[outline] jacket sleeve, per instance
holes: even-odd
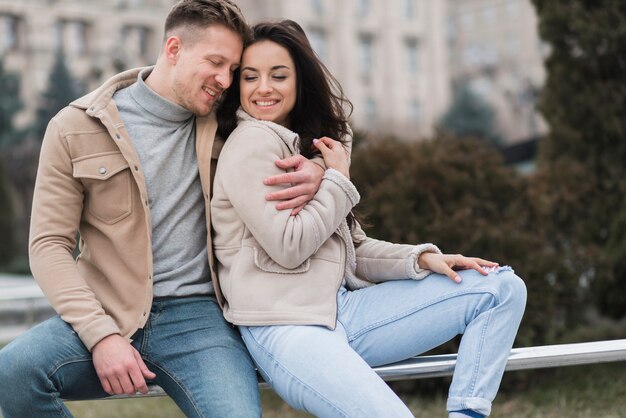
[[[377,283],[390,280],[405,279],[421,280],[433,272],[429,270],[419,268],[417,261],[422,252],[430,252],[441,253],[438,247],[430,243],[416,245],[396,244],[367,237],[358,222],[351,231],[356,253],[356,276],[370,282]]]
[[[79,272],[72,254],[76,244],[77,233],[83,207],[83,188],[81,182],[73,177],[73,168],[68,144],[54,120],[49,123],[42,145],[38,170],[34,191],[29,241],[29,257],[31,270],[35,279],[57,313],[74,328],[89,350],[105,336],[121,332],[111,316],[106,314],[96,297]]]
[[[247,228],[265,251],[275,262],[288,269],[296,268],[317,251],[322,244],[334,233],[350,211],[358,202],[360,197],[354,185],[338,171],[331,169],[326,170],[319,189],[313,199],[295,216],[291,216],[288,210],[278,211],[275,207],[276,202],[265,200],[266,193],[288,186],[265,186],[262,179],[282,172],[275,164],[275,160],[287,157],[287,152],[281,140],[270,131],[258,126],[247,126],[235,131],[228,139],[219,159],[216,180],[221,183],[228,199]]]

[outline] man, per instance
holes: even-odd
[[[221,94],[231,83],[249,30],[237,6],[229,0],[183,0],[174,6],[165,22],[165,43],[154,67],[128,71],[113,77],[97,90],[72,103],[51,120],[43,142],[33,204],[29,247],[32,272],[59,316],[42,323],[0,351],[0,408],[5,418],[71,416],[61,399],[78,399],[148,391],[146,381],[156,382],[169,394],[187,416],[218,417],[256,417],[261,415],[255,369],[237,331],[224,320],[216,299],[222,297],[219,288],[213,288],[214,264],[211,249],[209,201],[216,160],[223,141],[215,138],[216,122],[212,112]],[[296,211],[316,193],[323,171],[312,162],[297,159],[277,162],[282,168],[295,170],[265,181],[269,183],[293,183],[297,185],[267,199],[280,200],[278,208]],[[78,260],[72,258],[78,231],[80,235]]]

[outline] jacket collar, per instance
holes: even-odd
[[[143,70],[151,67],[142,67],[125,71],[114,76],[108,80],[97,89],[82,97],[70,103],[71,106],[81,109],[85,109],[87,114],[92,116],[106,108],[111,101],[113,96],[116,91],[126,87],[136,82],[139,73]]]
[[[237,111],[236,116],[237,114],[238,121],[252,121],[268,127],[277,134],[293,154],[300,154],[300,140],[298,134],[283,126],[270,121],[258,120],[246,112],[240,107]]]

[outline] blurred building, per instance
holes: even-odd
[[[544,73],[541,57],[542,46],[537,37],[536,18],[528,0],[237,0],[250,23],[267,18],[292,18],[303,26],[315,50],[342,85],[347,96],[354,103],[353,126],[358,129],[413,139],[429,136],[450,104],[452,87],[467,82],[496,109],[499,131],[508,142],[545,132],[545,125],[533,110],[538,90],[543,83]],[[63,50],[74,78],[81,81],[86,89],[94,88],[104,79],[120,70],[153,63],[161,47],[163,22],[174,0],[0,0],[0,55],[4,57],[5,67],[22,75],[22,94],[26,108],[15,121],[22,126],[32,122],[39,95],[45,89],[56,51]]]
[[[57,51],[62,48],[74,78],[81,81],[86,89],[96,87],[101,80],[121,70],[154,62],[161,46],[163,21],[174,1],[168,0],[0,0],[0,55],[4,57],[6,69],[20,74],[23,100],[26,109],[15,122],[19,125],[30,123],[33,119],[39,95],[46,89],[50,70]]]
[[[536,110],[536,103],[545,79],[544,57],[547,53],[547,47],[541,41],[538,34],[536,13],[530,0],[448,0],[448,25],[450,73],[453,88],[467,85],[489,103],[495,111],[497,131],[506,143],[512,143],[539,136],[547,132],[547,126]]]

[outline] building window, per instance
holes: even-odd
[[[79,56],[84,55],[89,52],[89,25],[87,22],[79,20],[63,20],[56,23],[54,28],[55,34],[55,45],[57,49],[60,48],[66,53],[71,56]]]
[[[374,39],[372,35],[366,34],[360,36],[359,43],[359,57],[360,71],[362,75],[367,77],[371,76],[373,71],[374,61]]]
[[[366,99],[364,109],[365,107],[365,125],[371,128],[375,125],[376,120],[378,111],[377,107],[377,103],[375,99],[371,97]]]
[[[498,58],[498,53],[497,49],[493,44],[489,43],[485,43],[482,47],[482,58],[481,60],[483,65],[488,66],[493,66],[497,64],[499,59]]]
[[[416,16],[416,13],[415,0],[404,0],[404,14],[406,19],[409,20],[414,20]]]
[[[322,61],[327,61],[328,57],[327,42],[326,32],[322,29],[317,28],[313,28],[308,31],[308,37],[310,41],[312,47],[316,53]]]
[[[53,47],[55,51],[57,51],[63,48],[63,25],[61,21],[56,21],[52,27],[52,33]]]
[[[411,38],[406,40],[405,41],[405,58],[407,71],[411,74],[416,74],[418,70],[418,44],[417,39]]]
[[[506,7],[508,15],[512,18],[516,18],[519,14],[520,10],[519,6],[519,0],[508,0],[506,4]]]
[[[465,67],[470,67],[479,64],[481,61],[481,48],[479,44],[470,43],[465,46],[462,53],[462,61]]]
[[[421,107],[419,101],[416,99],[412,99],[409,105],[409,122],[412,124],[417,124],[419,123],[422,116],[421,111]]]
[[[522,46],[520,39],[514,36],[511,36],[506,42],[506,46],[507,54],[509,57],[514,58],[518,57]]]
[[[316,13],[319,17],[324,15],[324,7],[323,0],[310,0],[310,4],[311,8],[315,14]]]
[[[6,52],[15,50],[19,48],[19,31],[20,21],[17,16],[9,15],[0,15],[0,52]]]
[[[131,54],[140,56],[140,57],[144,58],[149,55],[152,36],[152,31],[150,28],[141,26],[125,26],[122,31],[123,40],[126,48]]]
[[[466,11],[460,15],[460,24],[463,29],[466,30],[472,29],[474,25],[474,15],[472,11]]]
[[[357,7],[357,16],[362,18],[368,16],[370,13],[371,5],[371,1],[369,0],[358,0]]]

